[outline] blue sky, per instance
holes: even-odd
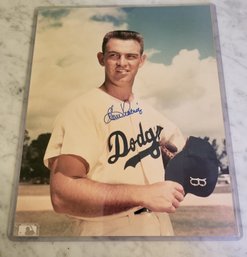
[[[160,52],[153,56],[151,60],[158,63],[170,64],[174,56],[176,56],[181,49],[186,49],[190,50],[197,49],[199,50],[201,59],[211,56],[214,57],[215,53],[211,20],[210,5],[190,5],[186,6],[176,6],[142,7],[134,7],[120,8],[127,16],[117,16],[109,14],[101,15],[92,15],[91,20],[101,23],[111,23],[116,26],[123,24],[127,24],[129,30],[134,30],[139,32],[144,36],[146,49],[150,49],[154,48]],[[43,17],[52,20],[51,26],[60,28],[63,24],[61,21],[65,17],[69,15],[72,9],[60,8],[62,9],[49,9],[42,12]]]
[[[211,22],[210,5],[199,6],[182,6],[176,7],[172,6],[166,7],[145,7],[121,8],[127,15],[125,20],[110,16],[94,17],[94,19],[100,22],[112,22],[116,25],[126,22],[128,25],[128,29],[138,31],[144,36],[145,42],[145,48],[150,49],[152,48],[161,51],[152,57],[151,61],[159,63],[170,64],[174,56],[182,49],[186,49],[190,50],[195,49],[199,50],[201,59],[211,56],[215,56],[215,53],[213,43],[213,36]]]

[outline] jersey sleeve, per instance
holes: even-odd
[[[86,160],[90,167],[94,165],[99,155],[99,151],[98,138],[99,136],[97,130],[95,121],[93,117],[93,114],[88,111],[87,112],[87,108],[81,106],[74,108],[69,108],[59,114],[54,123],[54,126],[50,140],[48,144],[44,158],[44,163],[48,168],[48,160],[54,157],[65,154],[69,154],[79,156]]]

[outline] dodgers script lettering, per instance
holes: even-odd
[[[136,155],[130,158],[126,163],[124,169],[125,169],[129,166],[135,167],[142,159],[149,155],[154,158],[158,158],[161,155],[159,145],[160,134],[163,128],[157,125],[154,129],[150,128],[144,132],[141,123],[139,123],[139,132],[136,138],[130,138],[129,141],[123,132],[118,130],[110,134],[108,139],[108,143],[109,151],[113,154],[108,158],[108,163],[112,164],[118,161],[119,158],[127,156],[130,151],[135,151],[137,146],[141,147],[149,143],[150,146]]]

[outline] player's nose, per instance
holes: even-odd
[[[127,64],[127,60],[125,56],[124,55],[120,55],[117,61],[117,65],[122,66],[126,65]]]

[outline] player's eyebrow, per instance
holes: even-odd
[[[115,51],[107,51],[104,53],[109,54],[113,54],[122,55],[126,55],[139,56],[140,54],[141,53],[133,52],[129,52],[123,53]]]

